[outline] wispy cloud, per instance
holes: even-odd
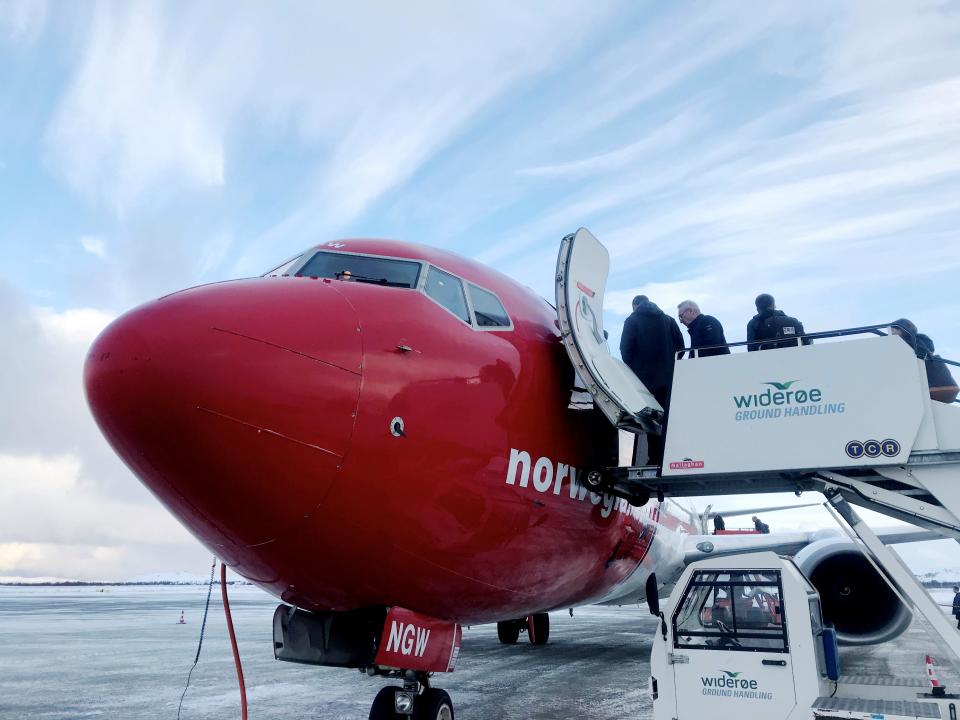
[[[641,138],[626,145],[585,158],[553,164],[524,168],[517,171],[518,175],[544,178],[567,177],[580,178],[620,171],[631,167],[644,160],[654,153],[668,153],[676,150],[677,146],[690,139],[693,134],[705,125],[706,109],[703,104],[696,108],[688,108],[651,129]]]
[[[0,41],[6,40],[14,45],[29,45],[35,42],[45,27],[47,16],[47,0],[0,0]]]
[[[283,15],[251,6],[241,10],[226,2],[191,9],[146,2],[119,6],[103,3],[93,11],[88,39],[81,50],[79,68],[47,134],[50,161],[76,191],[123,215],[139,204],[158,202],[149,192],[162,187],[161,198],[177,190],[215,189],[225,185],[231,168],[225,159],[236,129],[252,119],[273,139],[295,143],[314,164],[293,190],[300,198],[288,214],[260,236],[259,245],[272,246],[276,238],[346,227],[386,193],[407,180],[450,143],[491,102],[572,50],[616,7],[581,7],[575,14],[553,2],[521,7],[507,2],[453,8],[438,2],[391,7],[372,2],[341,8],[296,2]]]
[[[119,5],[98,3],[93,15],[88,43],[84,50],[79,69],[50,126],[48,136],[51,163],[79,193],[108,205],[116,212],[123,212],[155,183],[166,180],[198,187],[222,185],[224,174],[224,156],[222,128],[204,105],[202,89],[194,80],[202,58],[181,51],[173,35],[175,29],[165,22],[162,6],[152,1]]]
[[[48,340],[53,344],[67,343],[84,347],[88,346],[99,333],[114,319],[115,315],[91,308],[73,308],[60,312],[56,312],[48,308],[35,308],[35,315],[38,325]]]
[[[106,256],[106,242],[102,237],[85,235],[80,237],[79,242],[84,251],[102,259]]]

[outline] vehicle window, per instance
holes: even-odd
[[[787,638],[783,619],[782,588],[779,571],[739,571],[735,572],[697,571],[694,575],[673,618],[675,646],[690,649],[781,652],[787,652]]]
[[[511,322],[503,306],[496,295],[472,284],[468,285],[476,323],[480,327],[509,327]]]
[[[465,322],[470,323],[462,282],[458,278],[435,267],[431,266],[428,271],[425,288],[426,294]]]
[[[281,265],[263,274],[264,277],[271,276],[280,276],[288,273],[291,268],[304,256],[301,254],[285,262]]]
[[[422,264],[416,262],[336,252],[319,251],[297,272],[297,276],[318,277],[404,288],[416,288]]]

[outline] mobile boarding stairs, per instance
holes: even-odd
[[[647,466],[597,468],[583,477],[590,490],[608,492],[641,505],[648,497],[722,495],[744,493],[819,491],[825,495],[849,534],[858,536],[861,547],[912,608],[921,612],[960,661],[960,635],[903,564],[856,515],[849,502],[960,541],[960,404],[931,401],[924,362],[902,339],[872,327],[811,336],[822,340],[804,346],[677,360],[675,368],[662,468]],[[616,427],[640,434],[658,431],[663,408],[624,363],[610,354],[602,324],[604,292],[609,268],[609,253],[586,229],[562,240],[556,275],[557,306],[562,338],[575,368],[597,406]]]

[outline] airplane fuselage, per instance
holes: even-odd
[[[575,375],[560,339],[554,308],[497,271],[441,251],[397,242],[340,241],[316,250],[413,259],[437,267],[497,296],[510,317],[509,327],[482,328],[459,317],[418,289],[313,277],[264,277],[202,286],[170,295],[131,311],[109,326],[92,347],[84,370],[89,401],[101,430],[132,470],[190,531],[240,574],[292,605],[319,611],[393,605],[464,624],[491,621],[590,602],[641,598],[647,573],[660,565],[680,573],[682,536],[697,532],[694,515],[670,502],[634,508],[613,497],[588,493],[574,478],[593,461],[596,414],[569,406]]]

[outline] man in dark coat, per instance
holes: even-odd
[[[953,590],[955,594],[953,599],[952,608],[952,613],[957,619],[957,625],[960,630],[960,587],[954,585]]]
[[[769,525],[760,520],[757,516],[753,516],[752,519],[756,531],[760,532],[762,534],[769,534],[770,530]]]
[[[716,346],[726,346],[726,341],[722,325],[715,317],[702,314],[697,304],[691,300],[685,300],[678,305],[678,318],[687,327],[690,337],[690,358],[730,354],[730,349],[726,347],[713,347]],[[701,348],[710,348],[703,350],[697,351]]]
[[[632,300],[633,313],[625,319],[620,345],[621,358],[633,371],[664,409],[663,433],[659,436],[648,436],[648,463],[662,465],[664,442],[666,431],[666,412],[669,406],[669,398],[677,353],[684,350],[684,342],[678,324],[644,295],[638,295]]]
[[[802,323],[795,318],[787,315],[782,311],[776,309],[773,296],[765,293],[758,296],[755,300],[757,314],[748,322],[747,331],[748,351],[763,350],[796,346],[801,343],[797,339],[804,335],[804,329]],[[803,337],[801,342],[805,345],[812,345],[812,339]]]
[[[933,341],[927,335],[918,333],[917,326],[905,317],[895,321],[891,327],[891,333],[899,336],[914,349],[917,356],[925,361],[929,389],[931,398],[944,403],[952,403],[957,397],[960,390],[947,365],[940,356],[934,354],[935,348]]]

